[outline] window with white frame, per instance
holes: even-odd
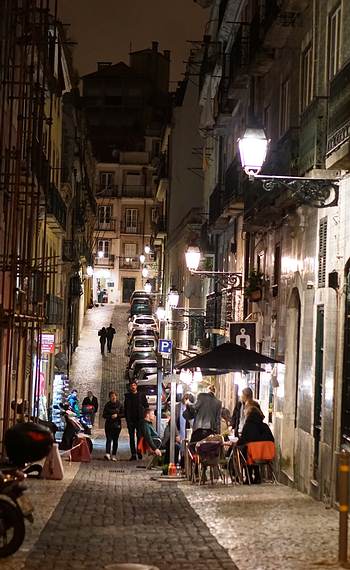
[[[125,216],[126,230],[135,233],[137,232],[138,216],[138,210],[129,208],[125,210]]]
[[[312,46],[310,43],[302,53],[301,64],[301,113],[308,107],[312,100],[313,96],[313,51]]]
[[[281,84],[280,101],[280,136],[282,136],[286,133],[289,128],[290,124],[290,79],[288,78]]]
[[[330,80],[336,75],[340,68],[341,35],[341,18],[342,14],[341,7],[340,3],[333,12],[329,15],[328,32],[328,76]]]
[[[114,177],[114,173],[112,172],[100,172],[100,185],[104,190],[113,186]]]
[[[111,220],[112,214],[112,206],[110,205],[106,205],[102,206],[98,206],[98,221],[99,225],[109,224]]]
[[[110,254],[110,244],[111,246],[110,240],[98,240],[98,255],[99,253],[99,252],[103,252],[103,258],[108,258]]]

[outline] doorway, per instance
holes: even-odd
[[[342,408],[342,414],[341,443],[350,443],[350,264],[348,264],[346,275],[346,286],[345,309],[344,338],[343,376]]]
[[[123,278],[122,281],[122,302],[125,303],[129,303],[130,299],[131,296],[135,289],[135,285],[136,279],[134,278]]]

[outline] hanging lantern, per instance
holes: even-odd
[[[188,246],[188,247],[185,253],[186,264],[189,271],[196,271],[198,268],[200,262],[201,254],[200,250],[198,246]]]
[[[242,167],[249,177],[256,175],[260,172],[266,158],[269,141],[268,140],[263,129],[259,128],[247,128],[242,138],[238,140],[238,143]]]
[[[172,287],[169,291],[168,296],[168,301],[169,305],[171,308],[175,308],[178,306],[179,300],[179,293],[176,288]]]
[[[150,294],[152,290],[152,285],[150,281],[148,280],[147,280],[144,286],[144,291],[148,294]]]

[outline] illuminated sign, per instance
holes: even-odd
[[[43,333],[41,336],[41,349],[42,353],[49,353],[53,354],[54,353],[55,345],[55,335],[51,333]]]

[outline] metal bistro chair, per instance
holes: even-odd
[[[213,485],[215,480],[217,473],[222,480],[225,481],[220,461],[222,456],[223,441],[221,440],[208,439],[198,442],[196,445],[196,452],[198,456],[198,485],[205,484],[206,480],[206,472],[209,467],[210,480]]]
[[[275,474],[273,462],[275,458],[275,444],[271,441],[262,441],[258,442],[251,442],[246,445],[247,451],[246,453],[247,457],[246,462],[248,466],[258,466],[259,468],[261,480],[277,484],[277,478]]]
[[[149,458],[145,466],[141,466],[147,470],[151,470],[156,459],[158,459],[158,456],[156,456],[147,443],[144,437],[142,436],[140,440],[137,448],[139,452],[141,452],[143,455],[147,453],[149,456]],[[162,441],[160,438],[156,438],[152,441],[158,446],[158,450],[160,448]],[[163,454],[163,449],[162,452]]]

